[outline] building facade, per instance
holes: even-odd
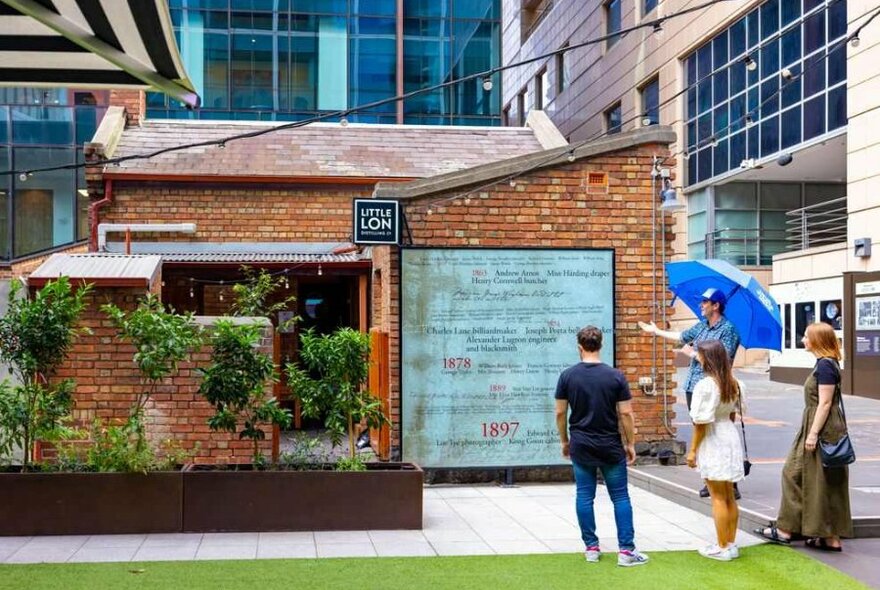
[[[158,93],[148,94],[148,118],[182,118],[292,121],[366,104],[490,69],[500,64],[500,0],[170,0],[169,5],[183,62],[202,99],[202,108],[194,112]],[[83,143],[91,139],[109,103],[108,91],[61,89],[0,89],[0,170],[17,170],[81,162]],[[83,175],[73,170],[61,170],[24,179],[8,176],[0,177],[0,261],[15,261],[83,241],[88,234],[87,203]],[[351,122],[494,126],[500,123],[500,76],[488,91],[478,79],[349,116]]]
[[[679,138],[667,163],[687,203],[687,211],[677,215],[675,250],[677,258],[721,258],[747,269],[770,287],[781,306],[786,328],[781,354],[770,354],[770,365],[779,378],[799,379],[812,364],[800,341],[808,321],[829,321],[844,340],[856,338],[844,321],[844,272],[873,270],[879,263],[853,254],[853,240],[876,241],[871,228],[879,217],[878,199],[869,192],[878,174],[877,149],[869,137],[880,81],[870,59],[877,56],[878,25],[870,23],[855,42],[847,43],[847,35],[869,19],[877,5],[861,0],[746,0],[725,2],[505,72],[502,114],[506,124],[517,125],[530,109],[542,108],[572,143],[656,123],[673,126]],[[690,0],[612,0],[593,4],[588,11],[572,0],[505,3],[503,16],[503,62],[512,63],[669,16],[700,4]]]
[[[170,6],[181,55],[203,101],[200,111],[190,112],[160,94],[150,94],[147,116],[161,118],[296,120],[367,104],[491,69],[500,63],[500,0],[248,0],[170,0]],[[409,98],[401,103],[392,102],[348,117],[352,122],[475,125],[495,125],[500,121],[500,88],[485,90],[480,79]]]

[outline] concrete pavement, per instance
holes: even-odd
[[[138,562],[143,561],[349,557],[414,556],[543,553],[569,553],[583,551],[574,506],[574,484],[530,484],[509,488],[492,485],[468,486],[427,486],[424,492],[424,529],[419,531],[363,531],[271,533],[236,533],[12,537],[0,537],[0,563]],[[714,541],[714,525],[710,518],[643,490],[631,487],[638,549],[645,551],[693,551]],[[598,532],[603,550],[609,553],[617,552],[617,545],[612,506],[604,487],[600,486],[595,504]],[[741,532],[737,541],[743,546],[759,543],[759,539]]]

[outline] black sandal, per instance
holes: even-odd
[[[842,552],[842,546],[833,546],[829,545],[825,538],[816,537],[806,539],[805,544],[806,547],[816,550],[830,552]]]
[[[753,530],[753,533],[772,543],[789,546],[791,542],[790,538],[786,538],[779,535],[777,527],[774,525],[763,528],[757,528]],[[765,531],[770,531],[769,534]]]

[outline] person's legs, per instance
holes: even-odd
[[[583,466],[572,460],[576,484],[576,512],[584,544],[586,548],[598,546],[599,540],[595,533],[596,528],[594,510],[594,504],[597,482],[597,468],[593,466]]]
[[[615,465],[609,465],[601,467],[606,486],[614,507],[614,513],[618,539],[619,550],[626,550],[631,551],[635,549],[634,536],[633,511],[628,491],[627,468],[625,462]]]
[[[722,548],[726,547],[729,541],[730,529],[730,520],[729,507],[730,503],[728,497],[732,500],[732,486],[730,482],[717,481],[707,480],[707,484],[711,494],[713,518],[715,523],[717,542],[718,546]]]
[[[730,544],[735,544],[738,528],[738,523],[739,513],[737,501],[735,497],[735,489],[732,483],[730,489],[728,506],[727,506],[729,517],[728,542]]]

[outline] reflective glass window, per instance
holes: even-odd
[[[14,177],[13,228],[13,256],[18,257],[74,242],[76,210],[75,206],[76,172],[72,169],[43,172],[35,174],[24,181]],[[76,158],[75,148],[14,148],[13,163],[16,169],[28,169],[73,164]]]
[[[617,103],[616,105],[606,111],[605,115],[607,134],[613,134],[621,132],[622,118],[621,103]]]
[[[620,30],[621,30],[621,0],[611,0],[605,4],[606,22],[606,35],[610,35]],[[614,36],[607,40],[607,46],[611,47],[619,41],[619,36]]]
[[[650,118],[650,124],[659,124],[659,79],[655,79],[642,88],[642,107],[645,117]]]

